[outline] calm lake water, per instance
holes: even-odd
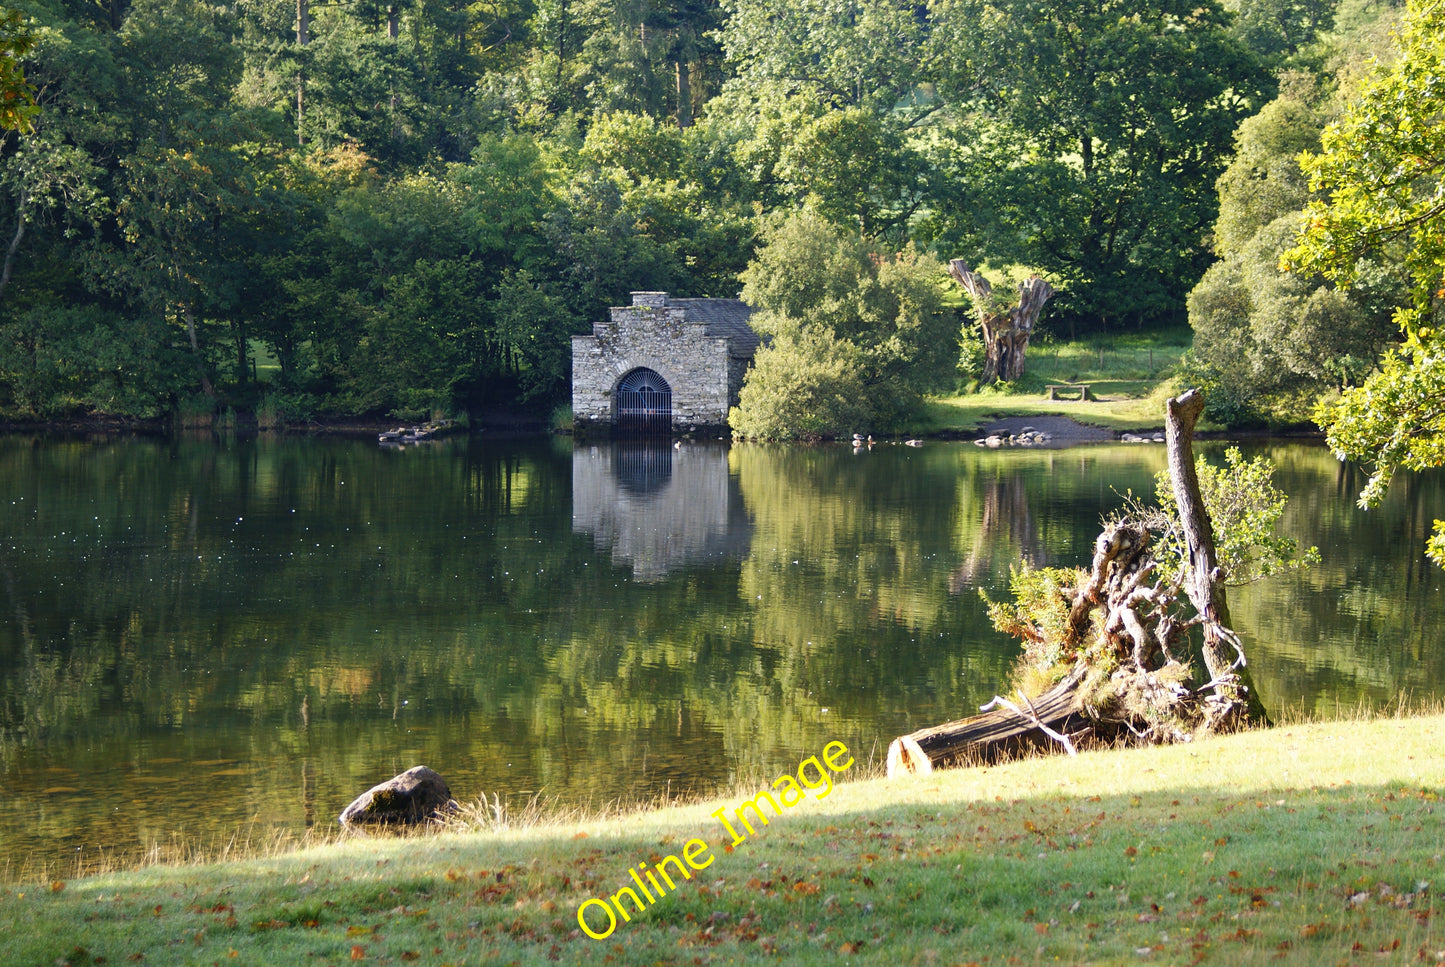
[[[1122,492],[1151,493],[1162,447],[1115,445],[1048,451],[985,451],[968,444],[814,449],[682,444],[681,450],[459,439],[397,452],[354,440],[64,440],[0,437],[0,635],[0,878],[30,876],[188,841],[217,845],[235,832],[327,826],[359,791],[419,762],[441,771],[458,797],[523,801],[534,792],[590,804],[709,787],[739,774],[774,775],[836,738],[868,759],[900,733],[967,714],[1000,690],[1017,648],[989,627],[979,589],[1001,597],[1014,562],[1086,564],[1100,515],[1118,508]],[[1421,556],[1432,519],[1445,516],[1445,477],[1401,477],[1384,508],[1365,514],[1353,506],[1362,479],[1315,444],[1247,445],[1272,457],[1291,502],[1285,529],[1322,550],[1322,566],[1230,594],[1265,702],[1328,717],[1338,709],[1445,696],[1441,572]]]

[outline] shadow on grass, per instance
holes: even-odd
[[[1443,848],[1439,788],[1387,784],[1309,789],[1309,776],[1282,777],[1277,789],[1239,794],[1207,785],[1104,796],[1042,791],[996,799],[987,796],[994,770],[977,770],[972,791],[934,777],[875,787],[911,801],[861,809],[843,785],[826,801],[805,800],[731,849],[726,831],[699,811],[630,820],[657,832],[605,834],[541,829],[518,835],[446,836],[353,846],[232,866],[146,871],[0,897],[8,964],[97,963],[349,963],[356,961],[443,963],[703,964],[772,960],[789,963],[993,963],[1045,961],[1071,963],[1252,963],[1376,962],[1382,955],[1433,960],[1444,944],[1433,907]],[[707,842],[713,862],[597,941],[578,930],[578,905],[635,886],[628,869],[678,852],[695,836]]]

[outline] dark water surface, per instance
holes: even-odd
[[[399,452],[349,440],[95,441],[3,437],[0,452],[0,878],[26,876],[191,841],[215,845],[236,831],[328,825],[361,789],[421,762],[445,774],[458,798],[550,796],[591,804],[712,786],[740,772],[773,775],[836,738],[868,758],[899,733],[967,714],[998,691],[1017,649],[989,626],[978,590],[1004,595],[1012,562],[1085,564],[1101,514],[1118,508],[1122,492],[1150,493],[1163,449],[1122,444],[1053,451],[984,451],[967,444],[802,449],[692,445],[656,450],[544,440],[516,443],[457,440]],[[1401,477],[1384,508],[1365,514],[1352,505],[1362,480],[1314,444],[1247,446],[1272,457],[1289,494],[1288,532],[1321,548],[1323,565],[1231,596],[1265,702],[1327,716],[1339,707],[1445,696],[1441,574],[1421,554],[1433,517],[1445,517],[1442,477]]]

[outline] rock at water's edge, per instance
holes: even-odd
[[[349,804],[339,817],[341,825],[387,824],[416,824],[441,819],[458,808],[443,777],[424,765],[419,765],[366,791]]]

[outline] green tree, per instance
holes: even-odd
[[[308,210],[316,222],[276,268],[289,300],[276,314],[295,321],[293,330],[278,334],[291,385],[355,411],[420,413],[504,402],[516,390],[524,365],[547,354],[534,339],[500,334],[498,291],[510,272],[542,257],[538,224],[552,204],[552,173],[529,138],[483,138],[469,164],[447,166],[441,175],[419,174],[387,182],[372,169],[364,155],[345,152],[333,155],[336,163],[309,172],[314,200]],[[550,313],[535,322],[551,327],[542,335],[553,344],[571,332]],[[560,376],[552,365],[546,378],[549,389]]]
[[[861,107],[875,114],[886,114],[911,99],[922,78],[923,50],[928,31],[915,4],[892,0],[866,0],[846,5],[802,4],[779,0],[729,0],[723,5],[729,15],[721,32],[723,49],[738,72],[738,85],[754,90],[773,82],[791,90],[811,90],[832,108]],[[934,108],[924,100],[907,106],[904,115],[914,122]]]
[[[35,37],[19,11],[0,7],[0,129],[13,130],[26,130],[36,110],[33,89],[26,79],[21,60],[35,44]]]
[[[1297,161],[1302,152],[1317,148],[1326,113],[1307,78],[1294,78],[1286,92],[1239,126],[1235,157],[1218,181],[1220,215],[1215,230],[1215,248],[1224,259],[1210,268],[1190,295],[1188,304],[1195,340],[1189,358],[1193,376],[1208,388],[1209,414],[1225,424],[1267,419],[1298,420],[1321,390],[1359,383],[1394,333],[1390,311],[1402,292],[1390,266],[1377,263],[1362,271],[1359,284],[1344,290],[1319,275],[1290,274],[1279,269],[1280,256],[1293,245],[1310,198],[1309,183]]]
[[[1334,23],[1337,0],[1231,0],[1224,5],[1234,15],[1230,32],[1271,67],[1279,67],[1313,44],[1321,34],[1330,30]]]
[[[745,86],[732,82],[708,104],[707,112],[693,129],[701,181],[717,194],[725,194],[766,212],[797,204],[800,200],[781,170],[783,152],[797,132],[810,126],[827,113],[824,104],[813,92],[794,92],[783,82],[768,82]]]
[[[121,77],[113,38],[87,31],[50,7],[36,6],[28,19],[36,34],[24,55],[24,69],[35,90],[36,111],[22,128],[0,134],[0,236],[5,248],[0,272],[0,298],[12,305],[29,297],[8,290],[17,273],[31,272],[43,291],[33,293],[42,298],[72,283],[78,273],[68,246],[93,232],[106,216],[107,157],[113,166],[119,120],[115,94]]]
[[[1399,256],[1412,279],[1412,306],[1403,312],[1401,322],[1412,331],[1429,328],[1445,283],[1445,202],[1439,189],[1445,156],[1445,128],[1437,123],[1445,100],[1445,11],[1440,5],[1413,0],[1399,34],[1400,60],[1371,80],[1343,116],[1324,130],[1322,153],[1308,155],[1301,161],[1319,198],[1309,203],[1306,229],[1285,261],[1292,267],[1317,272],[1342,285],[1350,285],[1368,259]]]
[[[777,170],[783,189],[798,203],[804,203],[837,225],[857,227],[866,237],[901,236],[910,218],[926,203],[926,166],[920,154],[890,125],[871,112],[855,107],[825,112],[792,133],[781,147]]]
[[[1218,181],[1220,219],[1215,226],[1215,249],[1223,260],[1210,267],[1189,297],[1189,321],[1196,335],[1189,359],[1193,378],[1208,388],[1209,414],[1220,422],[1299,421],[1321,391],[1360,382],[1395,334],[1390,315],[1401,294],[1399,275],[1389,263],[1375,262],[1362,266],[1356,284],[1345,290],[1321,276],[1280,271],[1280,256],[1293,246],[1312,194],[1298,158],[1316,149],[1330,109],[1312,76],[1294,73],[1285,77],[1285,91],[1242,124],[1235,135],[1235,156]]]
[[[721,53],[714,36],[721,22],[719,7],[705,0],[673,0],[661,3],[642,3],[635,0],[539,0],[529,29],[539,42],[526,74],[531,88],[552,115],[629,112],[659,117],[671,116],[679,128],[689,127],[698,107],[719,80]]]
[[[826,328],[802,328],[779,333],[767,344],[759,348],[740,393],[740,403],[730,411],[729,422],[735,435],[747,439],[784,440],[820,440],[870,428],[875,423],[868,389],[864,379],[864,361],[857,345]]]
[[[1386,354],[1375,374],[1319,413],[1332,450],[1341,458],[1369,463],[1372,476],[1360,496],[1361,506],[1377,506],[1397,469],[1417,470],[1445,464],[1445,363],[1445,337],[1439,330],[1440,305],[1445,296],[1445,204],[1440,173],[1445,166],[1445,130],[1438,122],[1445,110],[1445,6],[1431,0],[1410,0],[1399,35],[1400,58],[1391,66],[1379,69],[1341,118],[1325,130],[1322,152],[1303,161],[1320,199],[1312,202],[1297,246],[1285,255],[1284,263],[1296,272],[1317,272],[1342,286],[1356,284],[1372,259],[1398,260],[1409,273],[1411,299],[1396,315],[1406,337],[1404,347]],[[1431,557],[1445,567],[1445,522],[1438,521],[1427,549]]]
[[[1310,90],[1282,94],[1253,116],[1243,120],[1235,134],[1235,154],[1215,185],[1219,196],[1219,216],[1214,229],[1214,249],[1224,258],[1237,253],[1258,231],[1280,217],[1302,210],[1309,199],[1308,179],[1299,166],[1299,154],[1319,148],[1320,133],[1326,122],[1323,110],[1314,103],[1319,96]]]
[[[1051,0],[934,0],[929,48],[940,92],[952,102],[954,117],[934,155],[967,194],[942,201],[932,232],[953,250],[981,252],[991,263],[1031,265],[1061,282],[1060,311],[1093,321],[1139,320],[1171,314],[1208,263],[1207,239],[1217,209],[1213,186],[1227,156],[1236,124],[1259,102],[1268,81],[1255,62],[1228,34],[1228,17],[1218,5],[1168,0],[1128,0],[1084,8]]]
[[[727,143],[750,184],[747,190],[768,209],[806,204],[841,227],[900,242],[909,237],[909,222],[930,200],[932,173],[915,143],[917,130],[926,124],[942,103],[925,90],[924,42],[929,32],[917,6],[890,0],[874,0],[838,7],[764,0],[733,0],[720,38],[736,74],[708,108],[713,135]]]
[[[134,304],[133,292],[103,272],[97,246],[101,238],[120,239],[114,204],[122,159],[129,159],[143,130],[131,103],[155,104],[127,87],[142,67],[137,32],[118,34],[109,14],[77,5],[36,2],[25,6],[37,40],[25,55],[24,66],[39,108],[27,128],[0,136],[0,223],[3,227],[3,264],[0,281],[0,394],[17,412],[40,417],[65,417],[93,410],[151,417],[165,413],[181,389],[196,386],[196,372],[176,350],[178,332],[161,314]],[[207,23],[197,23],[197,47],[204,47]],[[157,82],[156,102],[175,103]]]
[[[11,225],[0,269],[0,297],[12,280],[23,241],[34,226],[59,225],[63,235],[74,237],[80,226],[93,227],[101,217],[102,197],[100,193],[103,171],[86,148],[68,141],[61,125],[52,124],[47,117],[29,120],[26,128],[7,132],[0,140],[0,191],[8,202],[7,213]]]
[[[658,185],[648,178],[635,191],[606,171],[588,167],[574,173],[560,190],[561,200],[544,218],[540,229],[549,249],[543,262],[554,294],[563,300],[579,329],[604,314],[610,306],[625,304],[630,290],[670,291],[679,294],[692,294],[688,273],[670,242],[678,241],[660,228],[654,214],[668,221],[674,213],[666,207],[654,212],[637,203],[656,193]]]
[[[1262,455],[1246,461],[1237,446],[1226,449],[1224,466],[1214,466],[1202,457],[1195,461],[1201,497],[1213,528],[1221,580],[1226,586],[1242,587],[1284,571],[1312,566],[1321,560],[1314,546],[1301,551],[1296,540],[1276,532],[1289,497],[1274,485],[1275,464]],[[1189,557],[1181,529],[1179,508],[1168,471],[1160,471],[1156,476],[1156,496],[1163,526],[1157,556],[1170,580],[1183,580]],[[1147,516],[1147,510],[1135,508]]]
[[[1366,284],[1343,290],[1320,278],[1282,272],[1278,266],[1280,256],[1294,243],[1303,216],[1299,212],[1283,215],[1256,232],[1248,242],[1209,269],[1188,297],[1189,318],[1195,334],[1189,364],[1217,399],[1210,402],[1210,415],[1228,424],[1263,419],[1298,420],[1303,407],[1325,389],[1357,384],[1373,366],[1373,360],[1394,335],[1389,299],[1401,291],[1385,268],[1374,267]]]
[[[943,268],[936,260],[909,249],[901,253],[883,253],[855,233],[844,232],[812,212],[801,212],[774,224],[765,235],[765,243],[743,275],[743,299],[756,308],[752,325],[777,343],[775,351],[761,354],[756,367],[762,375],[748,374],[740,404],[729,416],[739,435],[776,437],[829,436],[848,431],[892,429],[911,414],[925,392],[941,387],[952,375],[958,352],[958,321],[942,304]],[[816,421],[788,423],[805,413],[811,402],[823,405],[828,417],[820,428]],[[797,397],[789,387],[789,372],[794,374]]]
[[[555,396],[565,384],[571,361],[571,334],[577,326],[560,297],[550,293],[526,268],[506,272],[496,287],[494,340],[501,350],[506,371],[516,379],[519,401],[526,402]]]
[[[97,234],[90,245],[90,267],[95,285],[124,297],[182,330],[191,350],[196,382],[207,397],[216,398],[213,368],[216,347],[203,335],[207,320],[235,308],[223,281],[237,252],[232,227],[235,214],[256,200],[255,180],[264,163],[259,145],[265,139],[245,114],[230,109],[230,95],[241,68],[240,52],[230,44],[231,14],[188,0],[136,0],[118,34],[123,97],[151,108],[125,116],[132,147],[122,159],[112,185],[117,232]]]
[[[194,382],[183,352],[178,350],[169,326],[151,315],[130,316],[94,302],[71,305],[39,305],[0,320],[0,399],[20,413],[39,418],[63,418],[94,412],[153,418],[164,416],[175,398]]]
[[[683,139],[678,129],[661,124],[653,116],[631,112],[599,113],[592,121],[579,154],[582,159],[600,168],[610,168],[623,172],[635,185],[646,179],[675,179],[683,174],[685,151]]]
[[[697,171],[697,136],[694,131],[682,130],[645,115],[621,113],[596,115],[577,156],[582,163],[574,174],[575,187],[592,182],[592,190],[610,195],[615,190],[619,216],[632,222],[627,230],[637,245],[651,249],[658,259],[655,270],[672,279],[668,287],[682,295],[735,295],[738,273],[745,267],[753,245],[753,215],[739,200],[705,186]]]

